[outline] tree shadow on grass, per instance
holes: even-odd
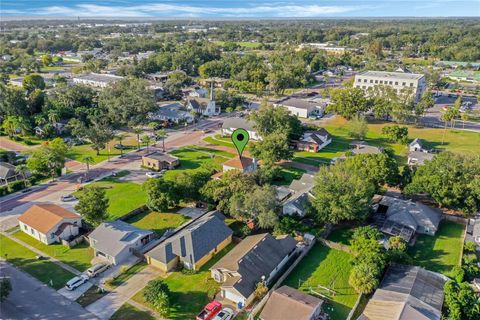
[[[210,300],[205,292],[194,291],[182,292],[172,291],[170,295],[171,306],[170,311],[169,319],[175,320],[194,319],[196,315],[200,312],[209,301]]]

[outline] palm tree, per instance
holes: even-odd
[[[29,120],[25,117],[18,117],[18,129],[20,129],[22,137],[23,136],[25,136],[30,131],[31,127]]]
[[[121,134],[119,134],[115,136],[115,140],[119,141],[120,147],[121,156],[123,156],[123,148],[122,141],[127,137],[125,136],[127,135],[119,133]]]
[[[90,169],[90,164],[93,163],[93,157],[89,156],[85,156],[83,159],[83,160],[85,163],[87,167],[87,175]]]
[[[442,145],[444,144],[444,140],[446,132],[447,127],[447,123],[453,119],[453,116],[452,112],[449,112],[450,109],[449,109],[443,113],[440,118],[445,123],[444,128],[444,132],[442,138]]]
[[[59,121],[60,119],[60,118],[59,114],[57,110],[49,110],[47,114],[48,121],[53,125]]]
[[[156,131],[156,136],[162,138],[162,147],[164,153],[165,151],[165,138],[167,137],[167,133],[165,129],[161,129]]]
[[[149,135],[144,135],[141,139],[142,143],[144,143],[146,145],[147,153],[149,152],[149,145],[151,144],[152,140]]]
[[[5,130],[10,138],[11,138],[14,136],[19,125],[19,121],[18,117],[14,116],[7,116],[4,120],[2,124],[2,128],[5,129]]]
[[[133,131],[136,135],[137,137],[137,149],[140,149],[140,134],[144,131],[140,128],[134,128]]]
[[[21,164],[21,165],[16,166],[15,171],[16,173],[21,175],[22,176],[25,188],[27,188],[28,187],[27,182],[26,175],[29,171],[27,166],[25,164]]]
[[[461,117],[463,124],[463,130],[465,127],[465,121],[468,121],[469,120],[469,116],[467,112],[463,112],[462,114],[461,112]]]

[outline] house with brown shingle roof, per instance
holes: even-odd
[[[317,319],[321,312],[321,307],[323,303],[323,300],[304,293],[287,286],[282,286],[271,294],[260,315],[260,320],[288,320],[292,319],[301,320],[313,320]]]
[[[62,239],[67,240],[79,235],[79,230],[82,225],[82,220],[81,216],[54,204],[37,204],[34,205],[18,218],[20,229],[24,232],[36,239],[46,244],[61,242]]]
[[[225,172],[231,170],[239,170],[243,172],[244,173],[248,173],[253,172],[257,170],[257,165],[256,160],[251,158],[243,156],[241,157],[235,157],[223,163],[223,172]]]

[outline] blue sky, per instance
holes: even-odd
[[[213,0],[165,0],[161,1],[149,0],[113,0],[103,1],[81,0],[0,0],[0,15],[7,16],[94,17],[176,17],[223,18],[248,17],[252,18],[269,17],[273,18],[292,17],[306,18],[327,17],[397,17],[476,16],[480,16],[480,0],[379,0],[335,0],[300,1],[228,0],[223,1]]]

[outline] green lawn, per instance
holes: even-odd
[[[354,305],[358,296],[354,289],[348,283],[349,274],[352,267],[350,262],[351,256],[345,252],[332,249],[324,246],[320,244],[316,244],[307,255],[285,280],[284,284],[308,293],[312,290],[329,297],[329,303],[324,308],[330,315],[332,320],[344,320]],[[335,290],[336,294],[334,295],[319,287],[319,285]]]
[[[414,263],[432,271],[438,272],[444,274],[451,270],[452,267],[460,265],[460,261],[464,230],[464,226],[463,225],[447,221],[443,221],[441,224],[439,229],[434,237],[427,235],[419,235],[414,246],[408,250],[409,255],[413,258]]]
[[[121,155],[121,151],[113,148],[113,144],[110,148],[110,152],[108,152],[108,149],[104,149],[100,150],[99,154],[97,155],[95,150],[92,149],[90,144],[83,144],[85,145],[72,146],[67,153],[67,157],[73,160],[79,161],[80,162],[84,162],[84,158],[88,156],[93,158],[92,164],[96,164],[106,160],[108,160],[108,156],[112,157]],[[131,148],[128,150],[123,150],[123,154],[136,148],[134,145],[127,145]]]
[[[168,286],[171,291],[171,312],[168,318],[174,320],[192,319],[209,302],[215,293],[219,290],[220,284],[211,279],[209,268],[222,257],[232,249],[234,245],[232,243],[220,252],[202,267],[198,273],[189,275],[178,272],[174,272],[165,279],[161,278]],[[143,290],[140,290],[133,298],[134,301],[147,305],[149,304],[143,299]]]
[[[129,320],[133,319],[138,320],[153,320],[156,318],[152,316],[147,312],[143,311],[136,308],[130,304],[129,303],[125,303],[114,313],[110,319],[111,320]]]
[[[176,176],[182,172],[199,169],[203,165],[213,166],[217,170],[221,169],[221,164],[234,156],[228,152],[203,147],[193,146],[189,146],[182,148],[178,149],[171,152],[171,154],[179,158],[180,160],[180,166],[176,169],[167,171],[164,175],[165,179],[174,180]]]
[[[122,273],[117,277],[113,279],[114,280],[107,284],[113,288],[115,288],[126,282],[126,281],[134,275],[138,273],[142,270],[147,266],[147,262],[142,261],[138,263],[137,263],[129,268],[124,272]]]
[[[327,240],[328,240],[346,245],[350,245],[350,241],[353,235],[354,229],[350,228],[343,228],[339,229],[333,230],[327,238]]]
[[[206,142],[215,145],[223,146],[232,148],[236,148],[235,147],[229,136],[223,136],[219,134],[212,136],[208,136],[203,139]],[[254,143],[251,139],[244,150],[249,150],[252,143]]]
[[[136,209],[146,204],[147,198],[146,193],[142,190],[142,186],[136,183],[119,181],[119,176],[115,177],[108,177],[91,184],[99,187],[105,189],[107,196],[110,201],[108,211],[110,220],[114,220],[119,218],[135,209]],[[78,191],[73,195],[81,193],[83,191]]]
[[[177,208],[170,210],[170,212],[162,212],[148,211],[131,217],[125,221],[140,228],[144,229],[148,229],[158,233],[161,237],[167,229],[173,229],[185,223],[189,218],[183,215],[175,212],[179,209]]]
[[[467,154],[479,154],[480,136],[478,133],[465,131],[448,129],[445,135],[445,140],[442,146],[442,139],[444,131],[442,128],[423,128],[410,125],[400,125],[408,127],[409,131],[409,139],[420,138],[424,139],[426,147]],[[348,121],[340,117],[335,118],[321,125],[324,128],[332,135],[332,143],[316,153],[304,152],[296,152],[294,161],[314,165],[328,164],[332,158],[340,156],[349,150],[349,143],[356,140],[348,136],[348,130],[349,126]],[[397,156],[400,164],[405,163],[408,152],[406,145],[391,143],[384,137],[381,131],[384,126],[393,125],[393,123],[376,122],[369,122],[369,129],[365,141],[371,145],[392,149]]]
[[[93,257],[93,251],[87,243],[81,243],[72,248],[57,243],[53,244],[47,245],[30,236],[22,231],[17,231],[13,236],[22,241],[32,246],[48,255],[57,259],[71,266],[80,271],[83,271],[87,269],[91,266],[90,262]]]
[[[281,174],[281,179],[279,180],[273,181],[274,186],[275,185],[289,185],[293,180],[297,180],[301,178],[301,177],[306,171],[301,169],[290,167],[283,167],[280,174]]]
[[[48,260],[37,260],[36,258],[37,254],[8,238],[0,234],[0,256],[7,259],[7,261],[44,283],[50,285],[55,289],[59,289],[63,287],[67,281],[74,277],[74,275]]]

